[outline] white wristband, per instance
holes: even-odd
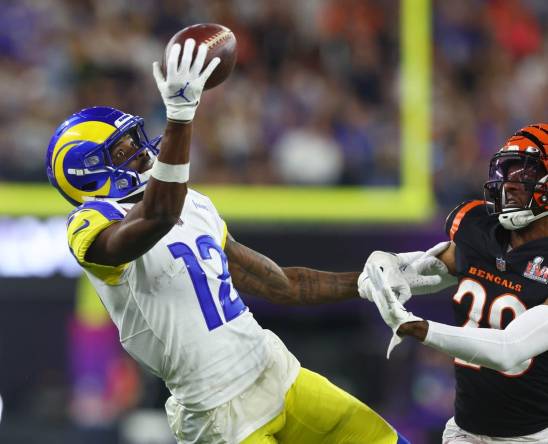
[[[184,183],[188,182],[189,178],[189,163],[183,164],[177,164],[175,165],[164,163],[156,159],[152,168],[150,175],[156,179],[165,182],[171,182]]]

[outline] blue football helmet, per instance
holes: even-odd
[[[76,206],[86,201],[102,198],[121,200],[143,191],[148,180],[149,172],[141,173],[128,168],[128,164],[145,150],[153,160],[159,153],[158,147],[161,137],[150,140],[144,129],[144,120],[140,117],[131,115],[110,107],[93,107],[84,109],[72,115],[58,127],[51,139],[46,153],[46,167],[49,180],[69,202]],[[115,166],[112,160],[110,149],[125,135],[130,136],[138,148],[134,154],[120,165]]]

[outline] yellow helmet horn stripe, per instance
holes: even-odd
[[[67,130],[58,140],[54,148],[52,158],[52,170],[59,186],[67,195],[78,202],[83,203],[85,196],[95,196],[108,195],[111,185],[111,181],[109,178],[106,182],[99,190],[93,191],[83,191],[71,185],[65,175],[63,166],[65,157],[71,147],[83,140],[93,142],[99,144],[104,142],[116,129],[115,127],[106,123],[97,121],[91,121],[78,124]]]

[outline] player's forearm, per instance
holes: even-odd
[[[161,144],[161,149],[158,156],[158,160],[170,164],[184,164],[189,162],[190,147],[192,131],[192,122],[184,123],[167,120]]]
[[[334,302],[360,297],[357,290],[357,280],[360,272],[343,272],[339,273],[318,271],[313,269],[300,267],[288,267],[282,269],[289,281],[290,297],[291,303],[307,305]]]
[[[358,297],[357,284],[359,273],[355,272],[340,273],[324,272],[302,267],[289,267],[283,268],[267,257],[235,241],[229,234],[224,248],[229,260],[229,268],[234,286],[241,292],[267,299],[275,303],[295,305],[317,304],[338,301]]]
[[[471,363],[502,371],[506,371],[529,359],[538,355],[548,350],[548,305],[541,305],[528,310],[514,320],[503,330],[484,328],[476,328],[456,327],[428,321],[428,331],[424,340],[424,344],[443,352]],[[399,333],[407,334],[402,328],[411,328],[410,324],[401,325]]]
[[[234,286],[240,291],[247,294],[264,298],[278,304],[297,305],[317,304],[338,301],[358,297],[356,281],[359,273],[334,273],[322,272],[306,268],[296,267],[282,268],[270,259],[244,247],[235,252],[231,250],[230,272]],[[252,256],[254,260],[245,260],[241,257],[235,259],[235,254]]]
[[[187,191],[187,183],[171,182],[164,181],[151,177],[145,191],[143,202],[143,218],[151,220],[158,220],[160,223],[165,222],[168,227],[174,225],[178,219],[181,213]],[[161,148],[158,158],[159,161],[170,165],[181,165],[189,163],[189,156],[192,127],[191,123],[177,123],[168,121],[163,135]]]
[[[456,275],[456,247],[455,243],[451,240],[447,249],[446,249],[437,256],[446,266],[448,270],[451,275]]]
[[[274,303],[290,305],[308,305],[334,302],[358,297],[356,281],[359,273],[336,273],[322,272],[306,268],[294,267],[282,269],[273,264],[273,266],[265,264],[263,270],[250,267],[244,269],[236,263],[230,269],[235,287],[242,292],[267,299]]]

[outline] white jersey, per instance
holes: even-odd
[[[112,268],[84,261],[86,250],[100,232],[112,223],[122,219],[133,204],[119,204],[108,201],[90,201],[77,208],[69,217],[67,230],[71,251],[86,272],[118,329],[122,345],[133,357],[149,370],[163,379],[173,396],[188,409],[200,411],[216,407],[242,392],[255,381],[268,362],[266,334],[256,321],[232,285],[226,256],[223,250],[227,234],[226,226],[209,198],[189,189],[180,220],[152,249],[131,263]]]

